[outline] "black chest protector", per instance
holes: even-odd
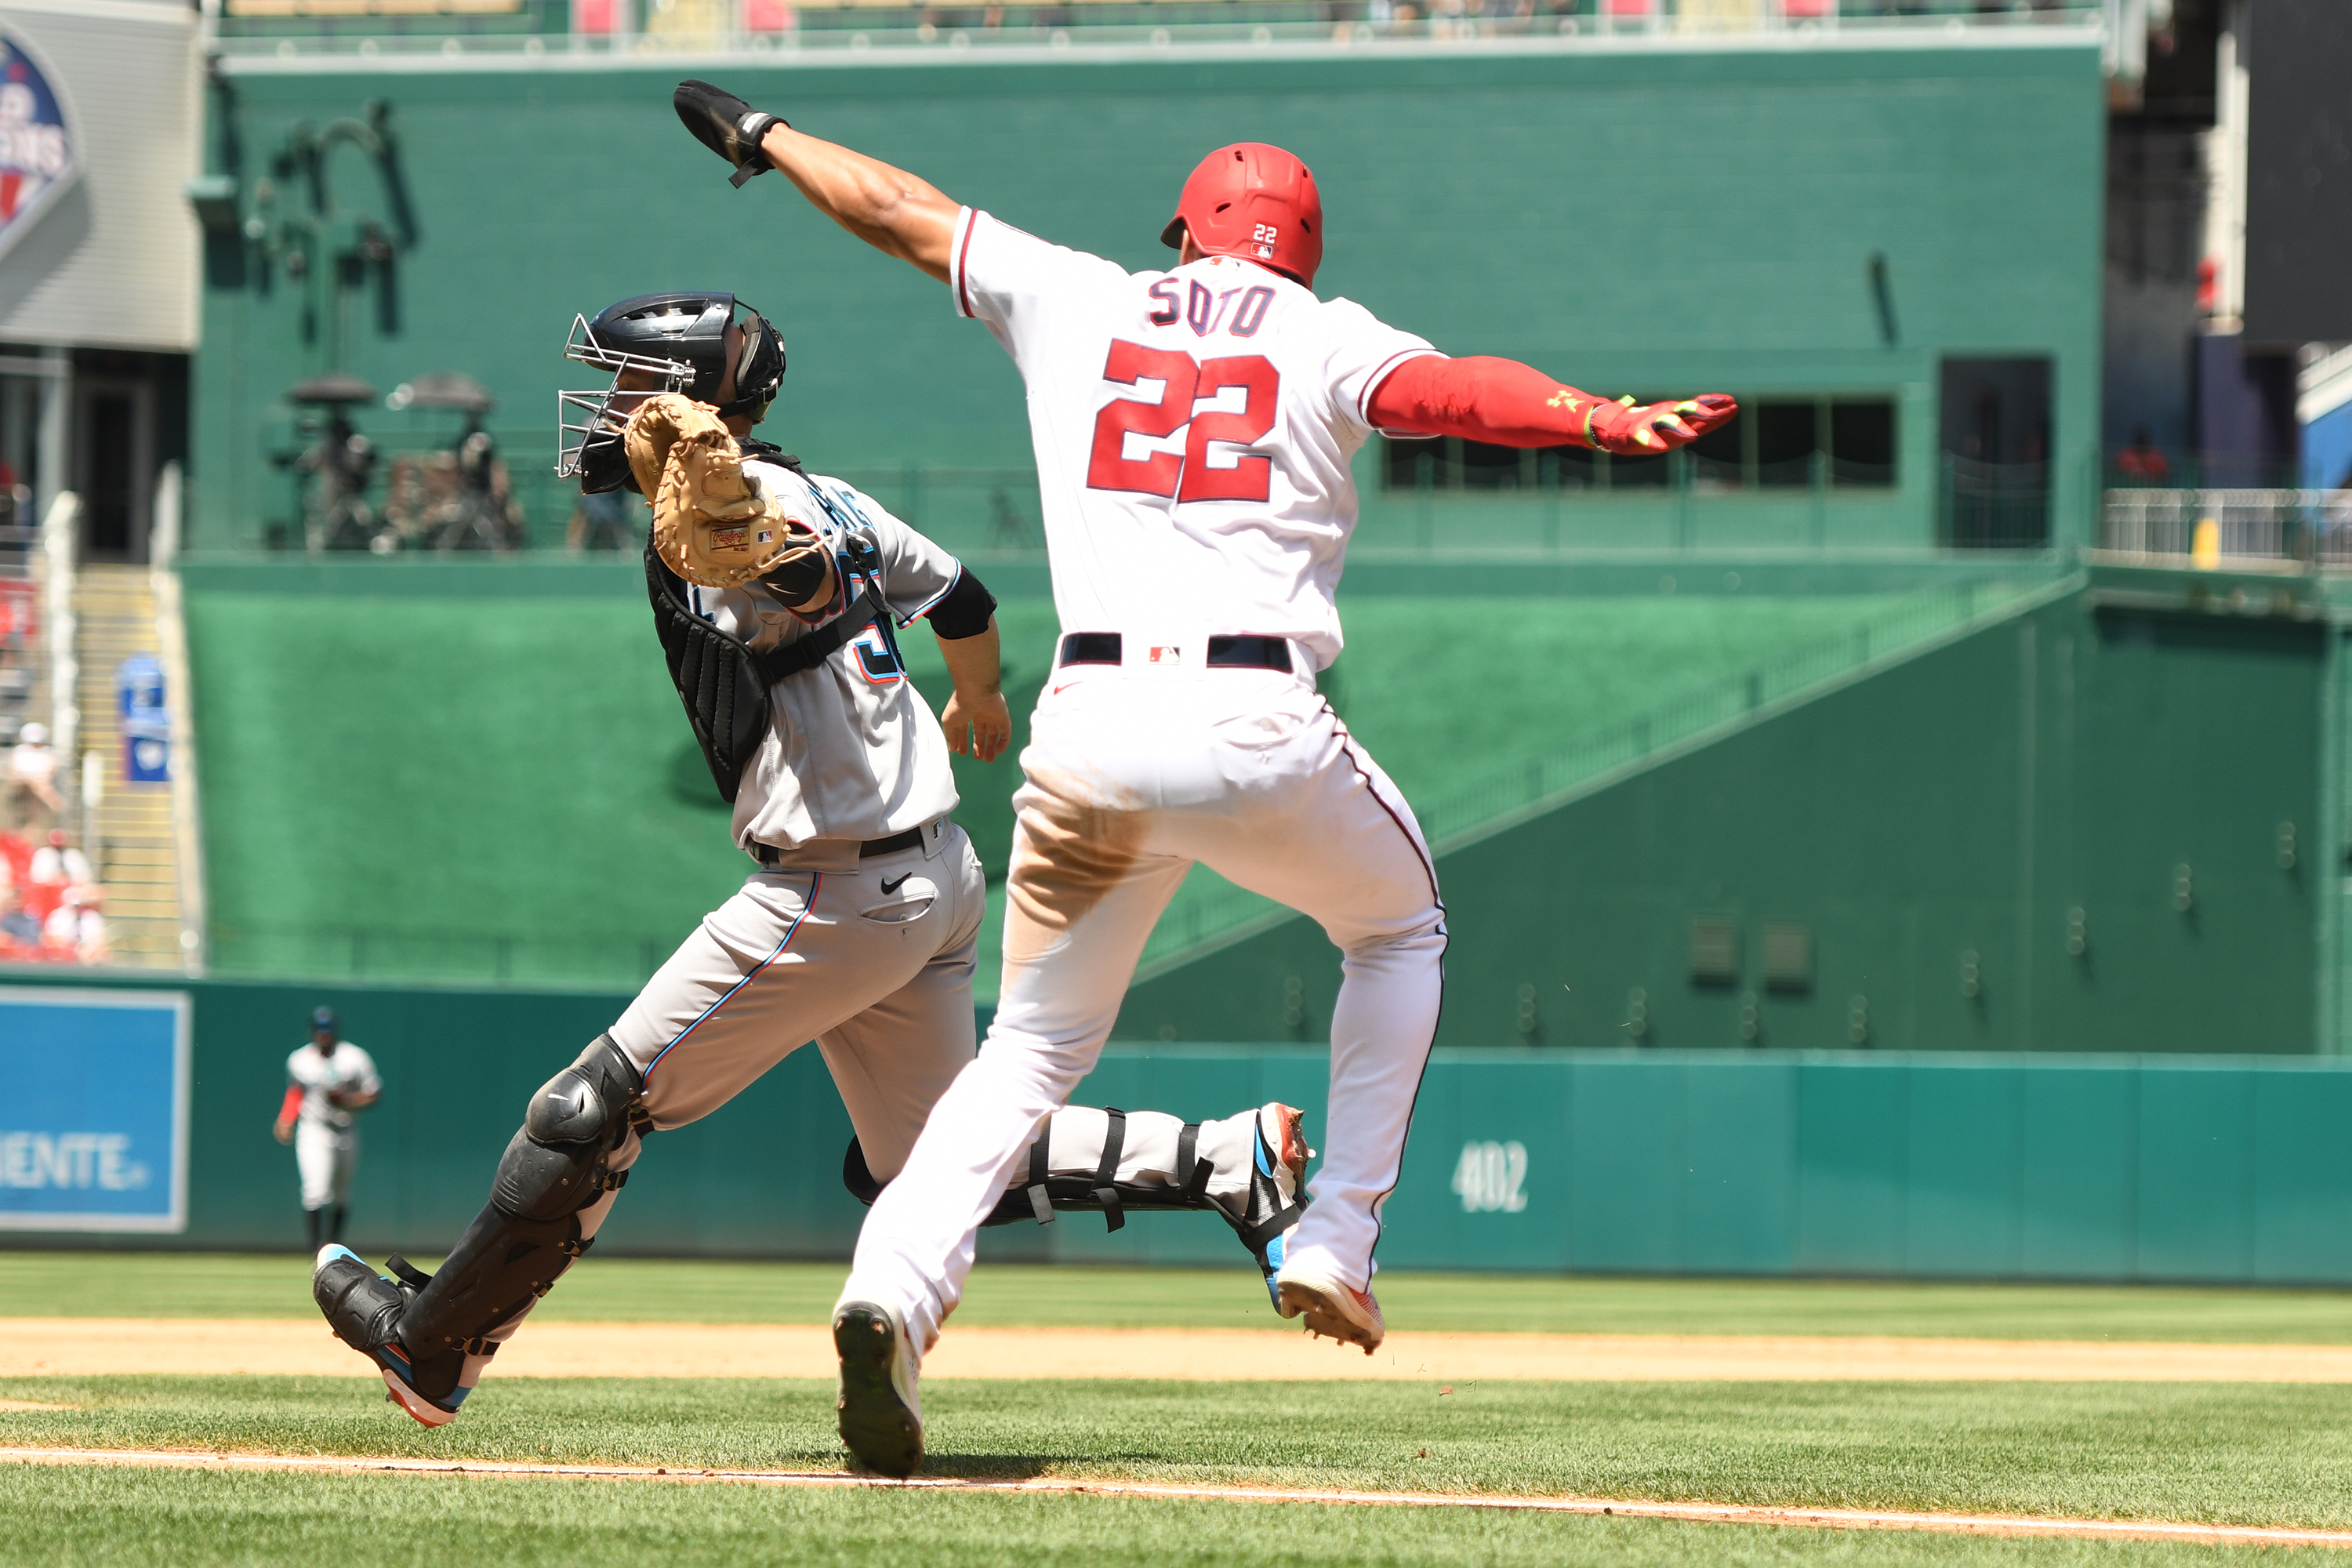
[[[869,531],[845,525],[841,550],[845,583],[864,588],[844,614],[789,643],[759,651],[693,612],[684,581],[670,570],[648,542],[645,556],[649,598],[666,663],[720,796],[732,805],[743,773],[766,734],[771,710],[771,691],[776,683],[818,666],[870,626],[879,626],[896,660],[897,650],[880,586],[879,546]],[[836,521],[847,524],[819,489],[816,499]]]

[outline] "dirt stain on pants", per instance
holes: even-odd
[[[1129,873],[1138,858],[1148,825],[1146,815],[1138,805],[1108,805],[1097,799],[1103,790],[1053,769],[1032,772],[1016,799],[1016,827],[1010,862],[1004,950],[1009,961],[1030,962],[1047,952]]]

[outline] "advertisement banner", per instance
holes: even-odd
[[[22,39],[0,32],[0,255],[5,255],[41,216],[73,183],[79,173],[75,137],[50,75]]]
[[[189,998],[184,992],[0,989],[0,1229],[176,1233],[185,1230],[191,1061]]]

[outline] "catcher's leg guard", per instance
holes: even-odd
[[[635,1100],[643,1084],[635,1067],[608,1037],[601,1037],[537,1093],[499,1164],[489,1202],[460,1237],[438,1273],[428,1277],[394,1259],[398,1281],[380,1279],[346,1250],[332,1268],[323,1253],[313,1292],[337,1336],[377,1361],[391,1383],[397,1374],[408,1393],[453,1415],[491,1354],[572,1260],[586,1251],[635,1158],[646,1125]],[[416,1415],[416,1407],[396,1385],[393,1393]]]
[[[1056,1210],[1101,1212],[1112,1232],[1123,1227],[1128,1210],[1209,1210],[1218,1213],[1237,1234],[1268,1281],[1283,1262],[1285,1239],[1304,1211],[1303,1175],[1309,1152],[1303,1138],[1301,1112],[1286,1105],[1271,1103],[1217,1121],[1187,1123],[1167,1114],[1072,1107],[1056,1113],[1029,1152],[1025,1173],[1010,1186],[982,1224],[1053,1223]],[[861,1146],[853,1139],[845,1159],[844,1184],[869,1205],[883,1188],[867,1169]]]

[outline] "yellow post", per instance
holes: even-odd
[[[2220,567],[2221,555],[2220,528],[2217,519],[2202,518],[2197,523],[2193,531],[2191,553],[2193,565],[2200,570],[2211,570]]]

